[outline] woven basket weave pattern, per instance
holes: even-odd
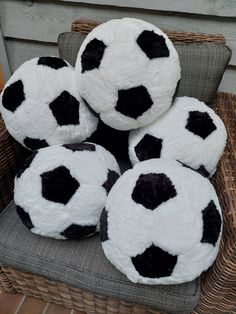
[[[173,30],[169,30],[163,29],[163,30],[173,42],[178,43],[188,43],[193,42],[197,43],[208,42],[213,42],[218,43],[225,44],[225,37],[219,34],[207,34],[188,32],[182,32]],[[84,19],[80,19],[75,21],[72,23],[71,31],[75,32],[79,32],[83,34],[87,34],[94,28],[100,24],[99,22]]]
[[[165,313],[146,308],[148,307],[133,304],[120,300],[109,298],[73,287],[66,285],[66,284],[47,279],[27,273],[24,273],[2,265],[1,267],[3,278],[0,273],[0,283],[4,289],[12,293],[16,292],[42,299],[46,301],[64,305],[66,307],[75,309],[90,314],[102,314],[106,313],[123,314],[133,313],[134,314],[154,314]]]

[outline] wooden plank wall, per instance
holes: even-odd
[[[177,1],[171,0],[83,0],[83,3],[77,0],[66,0],[62,1],[44,0],[31,1],[5,0],[0,0],[0,20],[3,34],[5,38],[6,46],[9,58],[11,70],[13,71],[24,61],[34,56],[47,55],[58,55],[56,43],[58,36],[61,32],[69,31],[72,21],[81,17],[103,21],[113,18],[128,16],[144,19],[151,22],[155,22],[161,28],[208,33],[218,33],[222,34],[226,37],[227,43],[232,50],[233,54],[228,68],[223,78],[220,86],[220,90],[236,93],[236,1],[230,0],[179,0]]]
[[[9,78],[11,75],[10,71],[9,64],[6,51],[4,42],[2,33],[0,28],[0,93],[3,88],[5,83]]]

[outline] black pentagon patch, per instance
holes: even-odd
[[[210,174],[207,170],[202,164],[198,169],[196,169],[197,172],[203,176],[208,178],[210,175]]]
[[[78,151],[94,151],[96,150],[96,146],[94,144],[88,143],[78,143],[74,144],[66,144],[62,145],[63,147],[73,151],[73,152]]]
[[[146,30],[141,33],[137,39],[137,43],[139,46],[149,59],[160,58],[165,57],[169,57],[169,50],[166,44],[165,38],[162,36],[157,34],[153,31]]]
[[[42,179],[42,196],[49,201],[60,203],[66,205],[79,187],[80,185],[78,181],[73,177],[71,175],[69,170],[64,166],[60,166],[52,170],[44,173],[40,175]]]
[[[96,232],[96,226],[94,225],[87,226],[83,226],[75,224],[72,224],[62,232],[60,234],[68,239],[81,239],[86,238],[92,235]]]
[[[154,136],[147,134],[145,134],[143,138],[141,140],[135,147],[134,149],[137,157],[140,160],[138,161],[142,161],[154,158],[160,158],[162,146],[162,139],[154,137]]]
[[[24,139],[24,143],[27,148],[33,150],[37,150],[41,148],[47,147],[48,145],[49,144],[45,141],[47,140],[35,139],[27,137]]]
[[[156,278],[167,277],[171,275],[177,262],[178,257],[176,255],[172,255],[167,252],[163,250],[159,247],[152,244],[149,248],[146,249],[143,253],[131,258],[133,264],[135,268],[140,275],[144,277],[152,278]]]
[[[105,208],[102,211],[100,218],[100,234],[101,242],[104,242],[109,239],[108,234],[108,223],[107,221],[108,217],[108,213]]]
[[[60,126],[67,125],[75,125],[79,124],[79,108],[80,104],[78,100],[68,92],[67,91],[63,91],[56,99],[49,104],[49,106],[57,122]]]
[[[37,151],[33,152],[28,158],[27,157],[19,169],[17,173],[16,177],[19,179],[26,169],[29,168],[33,160],[37,154],[38,152]]]
[[[20,80],[19,80],[6,87],[3,93],[2,100],[2,104],[4,108],[10,111],[14,112],[21,104],[25,99],[24,89],[23,82]]]
[[[104,54],[105,48],[107,47],[102,41],[95,38],[89,42],[86,46],[81,56],[81,61],[82,73],[86,71],[95,69],[99,67]]]
[[[108,171],[107,180],[103,183],[102,187],[103,186],[107,192],[108,193],[109,193],[111,189],[119,177],[119,174],[114,171],[108,169]]]
[[[129,161],[128,154],[128,139],[129,131],[122,131],[114,129],[108,126],[100,120],[99,120],[97,129],[90,137],[87,141],[90,142],[101,145],[114,155],[117,159],[120,159],[118,161],[122,170],[127,170],[127,169],[132,167]]]
[[[203,235],[201,241],[203,243],[207,243],[211,244],[215,246],[216,243],[219,237],[221,228],[221,217],[219,212],[216,207],[216,206],[213,200],[211,200],[207,206],[202,212],[203,224]]]
[[[136,182],[136,184],[132,193],[132,198],[136,203],[140,204],[146,208],[152,210],[156,209],[162,203],[167,201],[172,198],[174,198],[177,194],[174,186],[169,178],[163,173],[155,174],[157,173],[150,173],[148,174],[141,174]]]
[[[40,57],[38,61],[38,65],[48,66],[49,67],[57,70],[58,69],[65,67],[68,67],[68,64],[62,59],[55,57],[51,57],[52,56],[48,57]]]
[[[17,213],[19,216],[24,225],[29,229],[32,229],[34,226],[28,213],[20,206],[16,205],[16,209]]]
[[[118,100],[116,106],[116,110],[122,114],[129,117],[136,119],[149,109],[150,109],[153,104],[153,102],[148,92],[147,88],[141,85],[142,86],[139,86],[124,90],[119,90],[118,93]]]
[[[189,130],[189,131],[202,138],[202,139],[206,139],[211,133],[217,129],[212,119],[207,112],[206,112],[193,111],[189,112],[189,115],[186,126],[185,128]]]

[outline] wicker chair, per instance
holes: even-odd
[[[214,108],[223,120],[227,128],[228,134],[228,143],[223,157],[220,162],[217,172],[212,180],[218,194],[223,211],[224,225],[223,235],[219,253],[216,261],[212,267],[201,277],[201,293],[199,302],[193,313],[236,313],[236,95],[224,93],[218,93],[215,98],[214,104]],[[6,265],[0,264],[0,288],[8,292],[13,293],[17,292],[36,297],[41,298],[47,301],[63,304],[68,307],[80,310],[89,313],[134,313],[138,314],[147,313],[160,313],[145,306],[133,304],[122,300],[107,298],[106,296],[94,294],[88,291],[83,291],[79,289],[68,285],[14,269]],[[13,177],[18,166],[28,153],[28,152],[17,143],[13,139],[6,130],[3,121],[0,119],[0,170],[1,168],[0,200],[1,208],[3,208],[12,200],[13,182]],[[220,35],[207,35],[191,33],[174,32],[166,31],[174,42],[186,42],[190,41],[203,42],[208,41],[223,42],[224,38]],[[76,21],[72,26],[72,31],[79,31],[83,33],[88,33],[98,23],[85,21]]]

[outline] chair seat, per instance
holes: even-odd
[[[16,213],[13,201],[0,215],[0,262],[22,271],[29,272],[74,286],[79,288],[110,297],[121,299],[134,303],[147,305],[155,309],[166,311],[169,313],[190,313],[198,301],[200,292],[200,279],[187,283],[178,285],[158,286],[151,286],[132,283],[109,262],[105,257],[103,253],[100,241],[99,236],[95,236],[86,240],[78,241],[71,240],[65,241],[52,239],[35,235],[28,230],[22,223]]]

